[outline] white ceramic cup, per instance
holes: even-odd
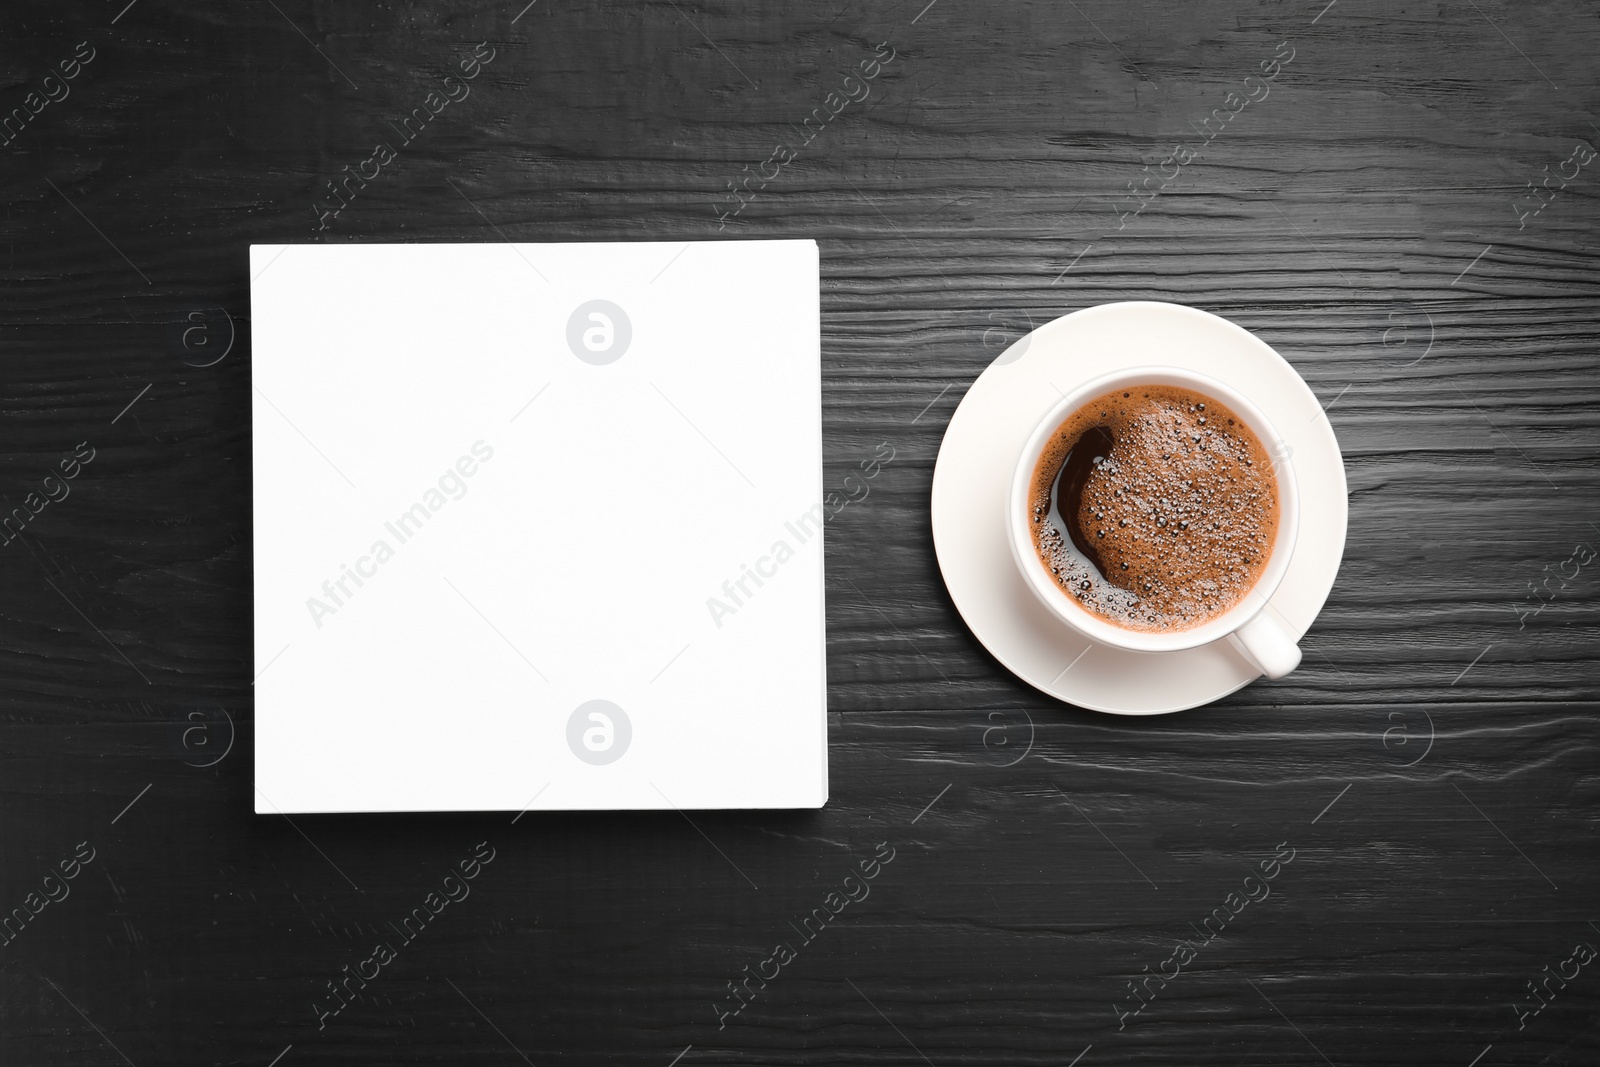
[[[1155,653],[1177,651],[1228,639],[1268,678],[1280,678],[1294,670],[1302,656],[1296,642],[1266,605],[1285,575],[1298,532],[1299,496],[1288,449],[1259,409],[1239,392],[1205,375],[1172,367],[1151,366],[1120,371],[1089,381],[1058,402],[1042,418],[1025,445],[1017,463],[1007,503],[1006,519],[1014,558],[1027,584],[1044,605],[1070,628],[1097,643],[1135,652]],[[1254,432],[1272,458],[1279,499],[1278,529],[1268,562],[1259,580],[1233,608],[1201,625],[1177,631],[1149,632],[1123,628],[1085,609],[1059,585],[1039,558],[1033,539],[1029,513],[1029,499],[1034,471],[1043,450],[1061,424],[1088,401],[1111,391],[1145,385],[1165,385],[1191,389],[1223,403]]]

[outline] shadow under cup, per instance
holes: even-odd
[[[1298,487],[1288,453],[1281,438],[1258,408],[1238,391],[1206,375],[1173,367],[1147,366],[1109,374],[1083,384],[1050,409],[1031,434],[1020,455],[1007,501],[1006,521],[1014,557],[1027,585],[1049,610],[1071,628],[1094,642],[1130,651],[1152,653],[1179,651],[1227,639],[1268,678],[1284,677],[1298,665],[1301,654],[1296,641],[1266,604],[1286,574],[1298,531],[1299,511]],[[1232,608],[1193,628],[1155,633],[1124,628],[1086,610],[1058,585],[1038,556],[1030,525],[1029,502],[1034,471],[1042,452],[1060,426],[1090,400],[1114,390],[1153,385],[1177,387],[1203,394],[1227,406],[1255,434],[1272,458],[1279,504],[1277,533],[1266,565],[1259,579]]]

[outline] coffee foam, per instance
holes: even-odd
[[[1029,497],[1030,526],[1039,559],[1061,588],[1091,613],[1126,629],[1159,632],[1181,631],[1201,625],[1233,608],[1262,576],[1276,537],[1280,510],[1275,476],[1263,444],[1233,411],[1207,395],[1181,387],[1149,385],[1115,390],[1082,405],[1051,435],[1034,470]]]

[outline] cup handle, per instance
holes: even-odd
[[[1300,663],[1301,651],[1296,643],[1267,610],[1263,610],[1237,630],[1228,635],[1238,649],[1269,679],[1279,679],[1291,673]]]

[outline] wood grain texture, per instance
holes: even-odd
[[[1544,0],[1126,3],[561,4],[242,2],[218,6],[30,1],[10,6],[0,49],[0,118],[87,40],[96,57],[0,151],[0,501],[12,508],[82,441],[96,457],[0,554],[0,914],[18,906],[83,841],[96,857],[0,951],[0,1064],[937,1064],[1586,1064],[1600,1061],[1600,968],[1588,965],[1520,1028],[1515,1005],[1582,940],[1597,946],[1600,569],[1530,592],[1584,544],[1600,548],[1596,160],[1519,227],[1516,199],[1598,130],[1600,8]],[[819,813],[577,814],[267,818],[252,815],[248,244],[321,240],[514,241],[815,237],[822,248],[825,477],[833,485],[885,440],[897,457],[826,530],[832,802]],[[1344,448],[1351,492],[1348,553],[1299,671],[1185,715],[1127,722],[1052,703],[1008,675],[968,633],[942,587],[927,526],[930,479],[944,425],[975,375],[1033,323],[1123,298],[1175,300],[1228,316],[1283,351],[1316,391]],[[479,880],[323,1029],[312,1004],[480,840],[497,850]],[[478,41],[495,50],[467,99],[450,105],[322,232],[311,206],[326,181],[363,159]],[[719,233],[730,182],[753,172],[881,41],[896,58]],[[1282,841],[1296,858],[1136,1016],[1129,982],[1160,966]],[[882,841],[896,858],[812,943],[793,928]],[[1294,59],[1207,144],[1200,124],[1286,43]],[[1200,155],[1125,225],[1130,183],[1156,172],[1181,140]],[[729,988],[786,939],[798,954],[736,1017]]]

